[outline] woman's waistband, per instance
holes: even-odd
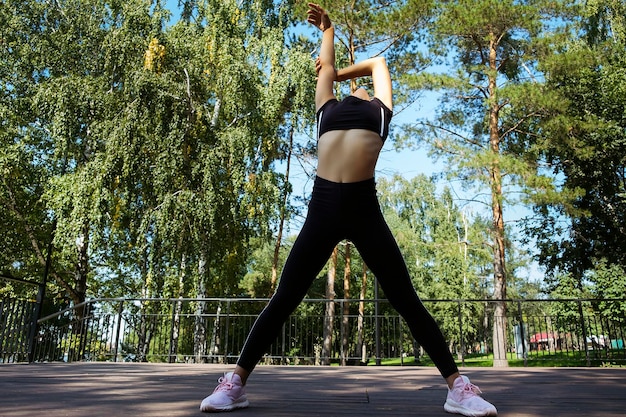
[[[354,182],[341,183],[332,181],[316,176],[315,179],[314,185],[319,186],[324,186],[336,188],[349,189],[368,189],[375,188],[376,183],[374,177],[365,180]]]

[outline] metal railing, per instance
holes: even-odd
[[[235,361],[256,318],[268,299],[228,298],[210,299],[94,299],[39,319],[32,361],[130,361],[231,363]],[[404,322],[385,300],[340,300],[306,299],[284,324],[277,340],[269,349],[261,363],[282,364],[322,364],[332,362],[344,364],[381,363],[384,359],[395,358],[406,364],[417,358],[427,363],[428,358],[414,340]],[[573,300],[505,300],[507,314],[501,322],[505,323],[507,359],[528,366],[556,361],[563,366],[595,366],[609,364],[626,365],[626,327],[623,313],[626,309],[626,300]],[[495,300],[423,300],[441,327],[449,342],[450,349],[463,364],[476,358],[488,358],[493,344],[493,314]],[[28,319],[20,323],[19,316],[29,316],[29,306],[3,300],[0,321],[0,362],[27,362],[24,334],[29,334]],[[330,337],[328,330],[331,326],[323,312],[328,303],[336,304]],[[330,349],[323,349],[325,336],[331,338]]]
[[[11,299],[0,299],[0,363],[5,362],[21,362],[28,361],[29,340],[34,329],[34,317],[37,304],[31,301]]]

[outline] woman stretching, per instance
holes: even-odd
[[[494,406],[479,396],[480,391],[465,376],[461,376],[439,328],[416,294],[403,258],[396,242],[382,215],[377,198],[374,176],[378,157],[387,135],[392,114],[392,89],[390,75],[384,58],[371,58],[339,70],[335,70],[334,29],[326,12],[317,4],[309,4],[308,21],[323,32],[320,56],[316,63],[318,77],[315,95],[318,144],[318,166],[307,217],[284,266],[279,284],[273,296],[252,327],[234,371],[225,374],[213,393],[202,401],[200,408],[204,412],[225,411],[248,407],[244,386],[249,376],[267,349],[276,339],[284,322],[300,303],[312,283],[327,261],[333,249],[341,240],[348,239],[355,245],[370,270],[374,273],[390,303],[403,317],[416,341],[423,347],[447,382],[449,389],[444,407],[446,411],[471,416],[495,416],[497,412]],[[366,90],[360,89],[340,102],[334,97],[333,82],[371,75],[375,96],[371,100]]]

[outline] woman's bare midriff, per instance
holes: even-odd
[[[375,132],[363,129],[352,129],[325,132],[318,140],[318,160],[317,175],[324,179],[339,183],[346,183],[363,181],[374,177],[376,165],[383,143],[379,135]]]

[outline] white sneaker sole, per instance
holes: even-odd
[[[468,409],[453,401],[447,400],[444,404],[444,410],[449,413],[459,414],[470,417],[478,417],[497,416],[497,411],[491,410],[483,410],[481,411]]]
[[[236,409],[242,408],[246,408],[249,406],[249,402],[246,398],[244,401],[230,404],[222,406],[218,406],[208,405],[200,408],[202,412],[219,412],[232,411]]]

